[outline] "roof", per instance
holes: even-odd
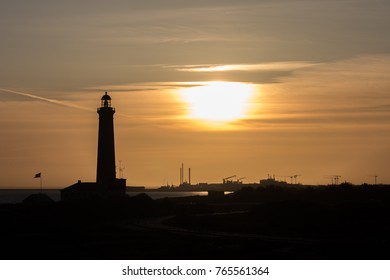
[[[107,92],[104,93],[106,94],[102,96],[101,100],[111,100],[111,98],[108,94]]]
[[[80,181],[68,187],[61,190],[62,191],[96,191],[98,187],[98,185],[94,182],[80,182]]]

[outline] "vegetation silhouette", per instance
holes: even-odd
[[[369,185],[355,186],[345,184],[340,186],[320,187],[304,187],[290,188],[270,186],[266,187],[245,187],[241,190],[225,196],[201,196],[170,198],[154,200],[144,193],[130,198],[129,196],[100,199],[73,200],[47,203],[27,203],[0,205],[0,218],[2,222],[1,237],[6,241],[0,252],[1,259],[219,259],[388,259],[390,246],[390,185],[375,186]]]

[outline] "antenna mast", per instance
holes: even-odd
[[[125,167],[123,166],[122,165],[122,160],[119,160],[119,168],[118,166],[119,174],[119,178],[122,179],[123,179]]]

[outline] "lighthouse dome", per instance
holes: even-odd
[[[107,93],[106,91],[105,94],[102,96],[101,101],[101,107],[111,107],[111,98]]]
[[[109,96],[107,92],[105,92],[105,93],[102,97],[101,99],[102,101],[107,100],[111,100],[111,97]]]

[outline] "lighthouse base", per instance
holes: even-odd
[[[93,182],[81,182],[80,180],[76,183],[60,191],[61,195],[61,201],[73,200],[90,199],[102,199],[116,197],[121,197],[126,196],[126,179],[116,179],[115,181],[109,184],[100,184]]]

